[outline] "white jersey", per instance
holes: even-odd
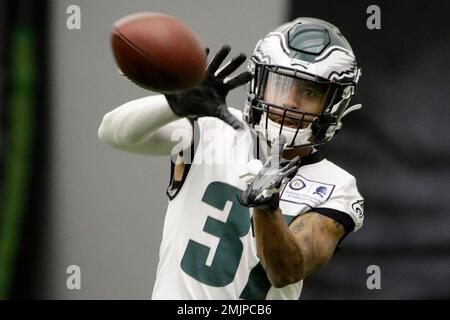
[[[251,210],[238,202],[237,195],[245,189],[245,183],[238,178],[245,171],[246,165],[254,156],[255,139],[250,129],[246,124],[244,130],[237,131],[222,121],[211,117],[198,118],[198,134],[200,138],[192,163],[186,167],[182,186],[175,194],[171,194],[165,219],[156,280],[152,295],[152,299],[299,299],[303,281],[281,288],[272,287],[258,259],[255,240],[252,230]],[[312,163],[303,165],[298,171],[296,176],[287,184],[281,193],[280,208],[288,224],[296,217],[311,210],[333,217],[337,213],[341,214],[341,220],[349,222],[354,230],[360,229],[363,221],[362,206],[362,198],[357,189],[354,177],[328,160],[317,158]],[[238,118],[242,118],[242,113],[234,109],[230,109]]]

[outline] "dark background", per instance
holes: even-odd
[[[362,103],[363,109],[350,115],[341,132],[326,149],[328,157],[357,177],[358,186],[365,199],[365,223],[360,231],[349,236],[331,263],[305,282],[302,299],[334,299],[339,291],[339,298],[366,299],[450,299],[450,131],[449,127],[450,115],[450,31],[448,26],[450,3],[443,1],[291,1],[290,17],[313,16],[327,20],[336,25],[351,43],[363,73],[353,103]],[[371,30],[364,28],[368,14],[362,14],[370,4],[377,4],[381,10],[381,30]],[[381,270],[381,290],[363,290],[368,275],[365,268],[370,265],[378,265]]]

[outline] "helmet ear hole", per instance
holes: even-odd
[[[318,118],[315,119],[312,123],[311,127],[313,134],[314,139],[316,143],[320,143],[324,141],[324,140],[328,138],[327,135],[328,130],[335,120],[334,116],[328,115],[323,115]]]

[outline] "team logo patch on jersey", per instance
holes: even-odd
[[[328,190],[325,186],[319,186],[313,194],[316,194],[322,198],[327,194]]]
[[[281,200],[299,204],[305,204],[311,207],[317,206],[329,199],[334,190],[335,185],[311,180],[310,180],[300,175],[296,175],[286,186],[283,191],[281,195]]]
[[[289,184],[290,188],[294,190],[300,190],[304,188],[306,186],[304,182],[300,179],[294,179],[289,182]]]

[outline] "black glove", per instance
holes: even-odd
[[[236,129],[242,129],[242,123],[231,114],[228,109],[226,103],[226,97],[229,91],[246,83],[251,80],[252,76],[251,72],[244,72],[225,82],[225,78],[232,74],[246,59],[246,55],[242,53],[235,58],[219,72],[215,74],[231,50],[230,46],[224,45],[218,52],[212,60],[207,68],[205,77],[200,84],[192,89],[165,95],[174,113],[181,117],[187,117],[191,119],[196,119],[203,116],[211,116],[219,118]]]
[[[266,161],[259,172],[251,183],[250,183],[245,191],[241,193],[238,199],[241,204],[248,207],[266,206],[272,211],[278,210],[279,204],[279,192],[284,184],[293,178],[297,172],[301,164],[300,157],[296,157],[291,160],[282,159],[281,155],[286,142],[285,136],[280,135],[279,139],[272,143],[272,150],[271,155]]]

